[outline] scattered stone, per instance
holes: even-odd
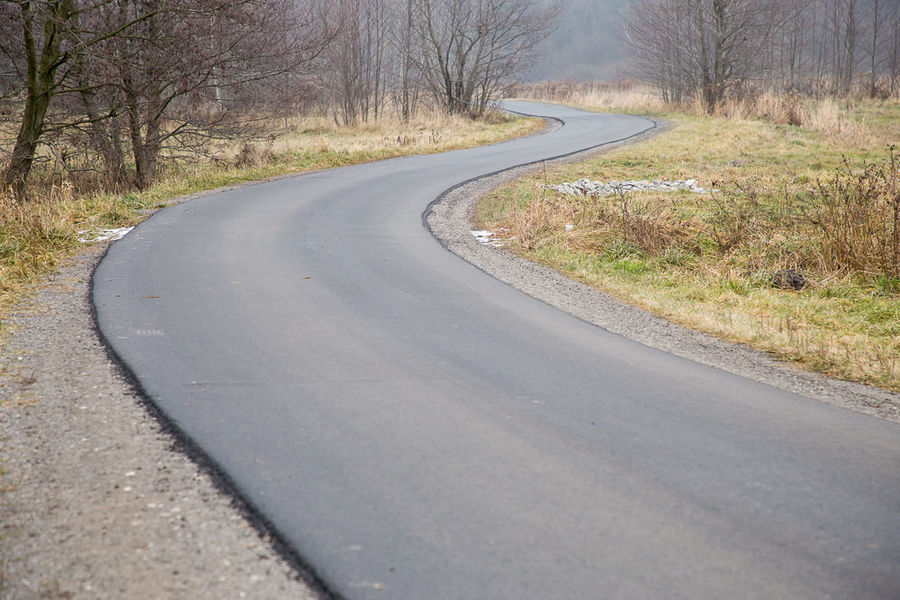
[[[807,282],[803,275],[791,269],[786,269],[776,272],[773,276],[772,283],[774,287],[782,289],[788,289],[801,290],[806,286]]]
[[[711,193],[719,190],[700,188],[695,179],[681,180],[667,180],[639,181],[635,180],[600,182],[583,178],[573,182],[569,182],[556,185],[549,185],[545,187],[568,195],[600,197],[636,192],[651,191],[665,192],[686,191],[697,193]]]

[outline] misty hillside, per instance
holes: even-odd
[[[545,41],[538,61],[524,78],[533,81],[574,79],[578,80],[611,79],[628,76],[624,72],[628,50],[623,41],[622,28],[624,17],[631,0],[563,0],[563,6],[556,31]]]

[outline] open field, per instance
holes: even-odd
[[[900,390],[900,276],[897,251],[900,187],[899,160],[892,163],[890,145],[900,142],[900,102],[770,99],[773,115],[748,119],[735,109],[726,118],[666,113],[640,102],[613,95],[602,105],[662,117],[675,125],[672,131],[642,144],[617,150],[581,164],[555,167],[497,190],[480,204],[477,215],[478,228],[498,231],[508,248],[676,322],[766,350],[783,359],[834,376]],[[573,196],[549,190],[545,186],[582,178],[603,181],[696,179],[699,186],[717,192],[642,192],[599,197]],[[794,268],[808,280],[800,291],[773,288],[773,273]],[[801,126],[787,124],[791,105]]]
[[[7,195],[0,194],[0,319],[4,318],[10,307],[26,293],[33,284],[82,247],[78,232],[132,226],[174,198],[216,188],[288,174],[360,163],[403,155],[439,152],[495,142],[531,133],[544,125],[537,119],[508,118],[494,115],[492,119],[478,121],[462,117],[434,116],[404,123],[387,119],[350,128],[337,127],[327,118],[300,119],[284,124],[283,133],[255,143],[212,143],[205,155],[188,162],[171,160],[165,161],[160,182],[146,191],[116,194],[84,192],[83,175],[63,173],[52,161],[42,162],[33,177],[32,200],[22,206]]]

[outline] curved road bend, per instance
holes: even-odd
[[[101,332],[157,405],[224,470],[241,492],[337,595],[355,599],[798,598],[900,598],[900,427],[772,388],[636,344],[562,313],[493,279],[442,248],[423,227],[421,215],[430,201],[452,185],[481,174],[634,135],[650,125],[643,119],[534,104],[515,109],[562,118],[567,125],[551,133],[488,147],[326,171],[216,193],[162,210],[112,247],[95,273],[93,296]]]

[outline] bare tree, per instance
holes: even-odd
[[[340,28],[334,41],[327,53],[325,70],[321,73],[327,101],[337,122],[349,125],[359,120],[366,121],[371,116],[377,120],[384,104],[387,82],[386,60],[388,50],[389,14],[387,0],[340,0],[338,4]]]
[[[391,44],[394,61],[399,71],[394,89],[394,102],[399,108],[400,115],[404,121],[409,120],[417,105],[421,72],[416,66],[421,63],[421,53],[416,32],[416,0],[395,0],[396,24],[392,31]]]
[[[3,176],[3,186],[12,188],[17,198],[24,199],[25,182],[31,170],[38,141],[43,132],[44,120],[54,90],[59,83],[57,73],[68,58],[63,43],[65,30],[73,10],[72,2],[68,0],[49,2],[34,7],[31,2],[4,2],[8,9],[18,9],[19,13],[16,17],[5,15],[7,19],[15,18],[20,22],[24,59],[27,66],[24,79],[25,107],[11,161]]]
[[[237,102],[261,82],[290,73],[316,56],[330,37],[331,31],[316,1],[274,0],[56,0],[52,1],[0,0],[0,22],[4,31],[19,29],[18,42],[5,35],[0,40],[1,65],[10,65],[18,85],[4,84],[22,104],[19,134],[1,183],[23,199],[38,145],[52,132],[85,130],[91,146],[103,157],[111,184],[123,183],[125,165],[119,116],[128,130],[128,145],[134,158],[137,185],[145,188],[155,179],[160,151],[167,145],[185,148],[187,134],[210,135],[240,108]],[[54,106],[53,123],[48,128],[48,115]]]
[[[418,16],[418,29],[423,51],[420,65],[435,97],[446,110],[452,113],[481,114],[506,81],[529,64],[538,44],[551,32],[558,10],[558,5],[542,6],[536,2],[519,0],[417,0]]]
[[[183,150],[191,136],[208,136],[227,124],[237,107],[225,97],[230,90],[276,76],[312,59],[321,51],[329,35],[321,26],[318,14],[287,0],[278,1],[244,0],[239,2],[214,0],[119,0],[120,20],[128,20],[136,13],[148,12],[154,15],[138,25],[134,35],[118,36],[115,58],[119,86],[134,159],[137,185],[142,188],[149,186],[156,178],[160,153],[165,144]]]
[[[765,70],[764,55],[770,44],[774,28],[772,18],[777,6],[775,0],[643,0],[634,6],[628,20],[626,34],[645,76],[664,86],[664,94],[677,101],[688,95],[699,95],[707,112],[713,112],[734,84],[757,77]]]
[[[25,199],[26,182],[32,169],[38,144],[46,129],[46,117],[52,100],[61,94],[73,91],[70,76],[73,72],[73,63],[83,64],[83,54],[110,38],[123,33],[148,16],[139,13],[130,20],[121,22],[114,30],[91,30],[80,27],[81,20],[101,9],[110,2],[81,3],[74,0],[60,0],[41,2],[33,2],[26,0],[2,0],[0,18],[21,27],[20,45],[10,41],[0,46],[0,50],[11,64],[24,64],[24,69],[18,69],[24,97],[24,107],[10,163],[3,174],[2,185],[13,190],[14,195],[21,201]],[[82,91],[89,89],[83,86]]]
[[[846,93],[850,91],[856,66],[858,35],[858,14],[859,0],[832,0],[830,30],[832,42],[832,80],[837,92]]]
[[[691,57],[691,48],[688,42],[690,38],[689,34],[693,26],[690,13],[684,9],[684,3],[677,0],[640,0],[631,10],[627,31],[627,39],[635,50],[635,61],[642,77],[658,86],[666,103],[678,104],[695,93],[698,84]]]

